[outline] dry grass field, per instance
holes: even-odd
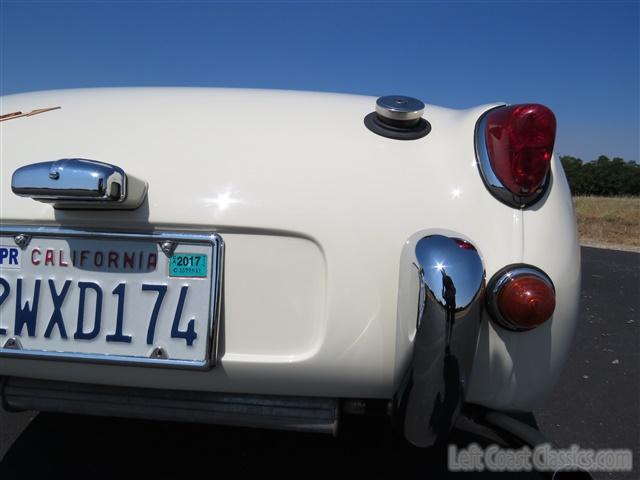
[[[633,247],[640,247],[640,197],[584,197],[577,196],[574,200],[581,242],[589,243],[604,243],[621,245]]]

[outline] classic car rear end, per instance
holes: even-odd
[[[430,106],[408,110],[397,96],[398,109],[363,96],[295,92],[213,89],[130,88],[39,92],[2,97],[2,114],[61,106],[56,110],[2,120],[0,187],[0,373],[6,407],[195,421],[335,432],[339,411],[355,412],[383,404],[414,444],[427,446],[446,436],[464,402],[499,410],[529,411],[551,391],[565,360],[575,326],[579,288],[579,253],[570,194],[559,160],[549,151],[548,112],[535,105],[524,113],[496,104],[460,111]],[[547,163],[524,161],[518,178],[500,156],[517,148],[528,159],[544,149]]]

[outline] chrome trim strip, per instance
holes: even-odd
[[[507,105],[502,105],[493,108],[484,113],[478,120],[474,134],[474,141],[476,156],[476,162],[482,179],[489,192],[497,199],[508,206],[516,208],[525,208],[534,204],[544,195],[549,186],[551,174],[551,169],[546,176],[540,189],[534,195],[525,197],[513,194],[497,177],[491,165],[488,152],[484,133],[488,114],[495,109],[502,108]]]
[[[433,235],[419,239],[414,250],[420,273],[421,287],[425,292],[422,305],[418,307],[420,314],[414,342],[414,351],[406,388],[402,391],[397,399],[398,408],[396,414],[408,441],[416,446],[425,447],[433,445],[447,436],[457,417],[465,397],[477,344],[484,300],[485,272],[481,258],[476,249],[469,242],[462,243],[459,239],[438,235]]]
[[[0,357],[11,358],[23,358],[35,360],[77,362],[85,362],[95,364],[111,365],[115,364],[119,365],[134,366],[193,369],[203,370],[204,369],[209,369],[211,363],[207,360],[201,361],[175,360],[167,359],[160,360],[142,357],[117,355],[99,354],[70,353],[53,351],[37,350],[12,350],[0,348]]]
[[[533,276],[538,278],[549,285],[555,294],[555,287],[551,279],[543,270],[528,264],[513,264],[505,267],[498,271],[489,281],[487,290],[488,292],[486,304],[488,312],[493,320],[502,327],[514,331],[526,331],[530,329],[517,326],[505,319],[501,313],[497,304],[497,299],[499,291],[508,283],[519,277],[526,275]]]
[[[168,241],[209,244],[212,250],[210,270],[215,277],[211,279],[211,292],[209,300],[209,319],[207,329],[207,348],[204,361],[196,361],[173,359],[155,359],[133,356],[121,356],[102,354],[78,354],[70,352],[44,351],[40,350],[20,350],[0,348],[0,357],[79,362],[133,366],[182,368],[186,369],[207,370],[215,366],[217,358],[219,325],[221,308],[221,297],[224,254],[224,242],[221,236],[213,232],[199,233],[188,233],[165,231],[155,231],[146,233],[93,231],[64,228],[60,227],[37,226],[0,225],[0,236],[15,236],[20,234],[38,237],[104,239],[111,239],[153,242],[157,243]]]

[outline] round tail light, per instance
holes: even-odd
[[[498,324],[505,328],[518,331],[532,329],[546,322],[553,314],[555,307],[555,290],[552,282],[546,274],[533,266],[519,265],[505,268],[496,274],[489,283],[487,300],[489,313]]]

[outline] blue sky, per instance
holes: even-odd
[[[639,160],[639,1],[536,1],[314,2],[98,1],[22,1],[0,0],[0,91],[3,95],[25,91],[78,87],[144,85],[249,87],[333,91],[379,95],[396,93],[415,96],[429,103],[459,108],[495,101],[545,103],[555,111],[559,124],[556,152],[592,159],[601,154]]]

